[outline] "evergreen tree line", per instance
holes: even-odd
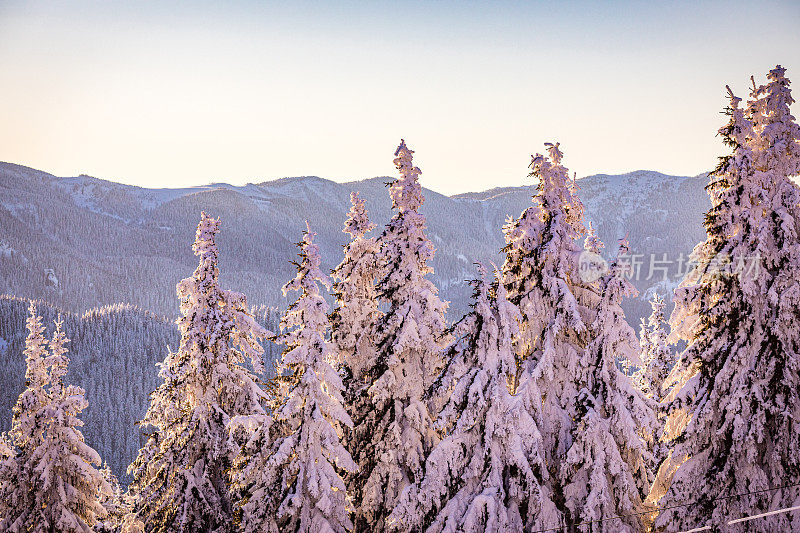
[[[732,92],[722,136],[732,153],[722,157],[707,186],[713,205],[706,218],[707,239],[695,248],[696,263],[676,292],[669,336],[666,331],[663,299],[656,297],[639,337],[625,320],[621,302],[637,293],[629,280],[628,242],[622,239],[611,263],[592,277],[581,268],[604,247],[591,227],[584,227],[583,207],[557,142],[531,158],[531,175],[539,184],[531,206],[505,225],[505,262],[499,267],[479,264],[470,312],[447,328],[446,306],[429,278],[434,251],[420,209],[424,200],[412,152],[402,140],[394,155],[399,177],[389,184],[394,216],[376,237],[361,198],[354,192],[344,231],[351,236],[341,263],[329,274],[323,271],[314,232],[308,224],[300,243],[295,275],[282,290],[293,299],[274,334],[257,322],[244,295],[220,288],[217,243],[220,221],[202,213],[193,248],[199,263],[192,276],[178,283],[180,344],[158,365],[161,379],[142,422],[148,437],[128,471],[133,480],[125,492],[82,438],[79,415],[86,406],[83,389],[65,384],[67,341],[59,321],[49,341],[33,304],[27,322],[26,387],[13,410],[12,430],[0,440],[0,528],[4,531],[291,532],[679,531],[800,504],[800,190],[790,177],[800,174],[800,129],[788,110],[793,101],[783,67],[769,71],[767,84],[755,85],[745,105]],[[800,531],[799,513],[782,513],[742,524],[741,531]],[[271,339],[285,346],[275,376],[263,381],[263,341]],[[681,340],[687,345],[674,361],[669,344]],[[336,296],[332,311],[323,296],[323,288]]]

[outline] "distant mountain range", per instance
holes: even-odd
[[[161,315],[173,316],[178,312],[175,283],[192,272],[197,263],[190,249],[201,210],[221,218],[220,250],[223,285],[246,293],[250,303],[282,307],[286,304],[279,289],[294,273],[291,265],[306,219],[317,233],[325,267],[332,268],[339,262],[346,235],[340,232],[349,206],[349,192],[359,190],[379,231],[391,215],[391,204],[385,184],[393,178],[382,177],[341,184],[317,177],[296,177],[240,186],[221,183],[182,189],[150,189],[120,184],[87,176],[61,177],[11,163],[0,163],[0,293],[48,301],[73,313],[121,301]],[[627,234],[634,253],[642,255],[643,268],[636,284],[643,296],[626,304],[629,320],[634,324],[650,310],[644,299],[652,289],[667,292],[676,284],[676,264],[672,264],[671,280],[663,283],[660,271],[648,278],[651,255],[675,261],[703,239],[702,216],[709,206],[704,176],[690,177],[670,176],[650,171],[638,171],[621,175],[594,175],[577,180],[587,216],[607,245],[607,256],[616,253],[616,241]],[[451,306],[448,319],[455,320],[467,309],[470,290],[465,282],[475,276],[474,261],[502,263],[502,227],[508,216],[516,217],[530,204],[535,185],[520,187],[506,187],[448,197],[427,189],[423,211],[428,220],[428,234],[437,247],[433,280]]]

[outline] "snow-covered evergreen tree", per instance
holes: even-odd
[[[676,306],[670,320],[675,336],[689,341],[670,377],[678,382],[672,407],[673,417],[683,413],[684,429],[676,439],[672,457],[661,469],[658,477],[673,479],[659,505],[665,507],[655,524],[663,531],[678,531],[709,523],[720,524],[730,519],[800,504],[800,488],[768,490],[797,480],[800,475],[800,441],[797,422],[800,418],[800,365],[799,343],[800,269],[800,192],[787,178],[796,172],[798,129],[787,108],[793,102],[781,67],[770,72],[770,84],[756,90],[746,112],[740,108],[740,100],[730,90],[729,123],[719,131],[734,153],[724,157],[710,177],[709,190],[713,205],[706,217],[707,240],[695,247],[696,264],[675,292]],[[741,531],[800,531],[800,514],[786,512],[743,524]],[[744,491],[754,493],[737,499],[727,497]],[[668,508],[687,501],[697,502],[688,507]]]
[[[563,156],[558,144],[547,143],[549,157],[537,154],[531,159],[532,177],[538,179],[538,192],[534,197],[535,205],[525,210],[520,217],[505,226],[506,242],[506,259],[502,269],[502,279],[511,302],[518,306],[522,315],[522,325],[516,341],[516,352],[526,371],[532,373],[534,386],[528,387],[530,412],[542,411],[542,419],[538,420],[545,444],[545,459],[554,477],[570,443],[573,403],[580,390],[573,381],[576,365],[588,343],[587,326],[593,319],[593,308],[598,299],[597,288],[581,279],[578,269],[578,260],[582,251],[577,241],[585,231],[582,218],[583,206],[575,194],[575,187],[561,161]]]
[[[800,128],[791,112],[790,107],[795,101],[791,94],[790,81],[786,76],[786,69],[778,65],[767,74],[768,81],[765,85],[756,86],[754,81],[750,100],[747,105],[746,115],[750,119],[755,134],[751,139],[751,144],[754,151],[754,165],[758,170],[772,174],[776,181],[771,181],[771,186],[778,189],[784,184],[777,177],[784,178],[800,174]],[[780,209],[782,204],[776,204],[769,207]]]
[[[637,295],[636,291],[625,275],[626,265],[619,259],[629,256],[627,241],[622,240],[617,260],[599,281],[600,300],[593,321],[589,327],[591,339],[574,369],[567,368],[567,372],[574,372],[573,386],[579,390],[577,397],[562,396],[562,403],[573,420],[566,457],[561,465],[559,475],[560,491],[563,495],[567,522],[573,524],[583,523],[579,530],[595,532],[635,532],[643,530],[642,518],[634,513],[642,512],[644,499],[653,479],[648,467],[652,461],[648,447],[656,428],[656,419],[652,405],[617,366],[616,360],[637,360],[638,343],[635,333],[625,320],[621,305],[623,298]],[[600,520],[622,515],[628,515],[621,520]]]
[[[667,341],[667,334],[665,330],[665,319],[664,310],[666,305],[663,297],[656,292],[650,300],[652,310],[651,314],[647,320],[643,319],[640,331],[641,362],[642,366],[638,374],[641,381],[641,389],[656,402],[661,402],[667,395],[668,391],[663,389],[667,377],[674,363],[672,352]]]
[[[146,530],[159,532],[226,531],[231,530],[233,511],[227,474],[239,450],[229,433],[232,417],[263,414],[264,393],[244,364],[249,361],[257,373],[262,371],[262,349],[257,340],[268,333],[254,320],[244,295],[222,289],[219,284],[218,253],[215,239],[220,222],[202,213],[193,248],[200,261],[194,274],[178,283],[177,294],[181,301],[181,316],[177,322],[181,337],[178,350],[168,354],[161,366],[160,375],[164,381],[151,396],[151,404],[142,423],[155,428],[130,470],[135,478],[130,488],[135,499],[133,513],[144,523]]]
[[[519,306],[523,319],[517,351],[520,356],[539,360],[541,353],[555,342],[557,337],[566,338],[567,330],[580,334],[585,328],[584,320],[588,318],[589,312],[581,306],[581,281],[577,269],[577,261],[582,250],[577,241],[585,232],[583,221],[583,206],[576,194],[575,185],[568,175],[568,169],[561,165],[563,156],[558,144],[546,144],[549,157],[537,153],[532,159],[530,176],[538,180],[538,190],[534,198],[535,204],[524,211],[518,219],[511,221],[504,227],[506,260],[503,266],[503,282],[507,289],[510,301]],[[580,350],[570,349],[574,354]]]
[[[45,438],[47,421],[46,409],[49,402],[45,388],[48,381],[48,374],[45,361],[48,355],[45,331],[41,318],[37,313],[35,304],[31,301],[26,322],[27,335],[23,354],[26,362],[26,388],[19,397],[13,409],[12,428],[9,441],[14,445],[11,450],[12,454],[4,465],[3,471],[4,477],[3,492],[0,496],[7,508],[0,525],[0,530],[22,531],[26,524],[31,523],[36,504],[36,461],[35,454],[40,450]]]
[[[548,144],[548,156],[534,155],[531,176],[539,180],[536,204],[505,226],[507,246],[502,280],[512,302],[519,306],[523,325],[517,338],[516,351],[524,372],[531,377],[525,392],[527,410],[535,414],[543,443],[542,456],[548,469],[552,498],[569,528],[584,521],[639,509],[649,484],[647,440],[652,438],[655,420],[651,406],[615,364],[618,359],[638,362],[638,345],[634,331],[626,323],[619,302],[634,289],[621,273],[620,261],[600,277],[579,270],[588,253],[593,259],[602,247],[597,237],[590,234],[582,251],[577,241],[585,232],[577,186],[561,163],[563,157],[558,145]],[[582,528],[601,531],[640,527],[636,519],[626,523],[600,522]],[[560,525],[541,521],[534,526],[545,529]]]
[[[584,249],[588,252],[595,254],[600,254],[602,250],[605,246],[597,234],[593,224],[590,223],[587,229],[586,238],[584,242]]]
[[[271,448],[271,455],[263,462],[268,472],[261,477],[263,503],[252,500],[244,507],[243,525],[244,531],[274,531],[311,533],[326,531],[339,533],[352,529],[350,502],[340,471],[354,472],[357,467],[340,441],[342,428],[353,425],[342,404],[343,383],[333,364],[337,356],[332,344],[325,339],[328,327],[328,306],[320,292],[318,283],[330,288],[330,280],[321,270],[318,246],[313,243],[314,234],[308,227],[303,238],[297,276],[284,286],[284,294],[299,290],[300,296],[288,309],[281,322],[282,334],[278,340],[286,345],[282,358],[283,378],[288,395],[275,414],[276,420],[286,428],[286,434],[279,438]]]
[[[108,487],[108,491],[101,493],[100,498],[100,502],[105,510],[105,514],[104,518],[99,526],[95,526],[95,530],[103,532],[116,532],[124,517],[129,511],[124,493],[117,477],[112,471],[108,463],[104,463],[100,473]]]
[[[344,247],[344,260],[333,270],[333,292],[336,298],[337,306],[331,314],[331,341],[335,347],[346,371],[344,381],[346,389],[345,397],[349,404],[362,389],[365,383],[364,372],[374,366],[376,353],[375,338],[375,323],[380,315],[375,285],[378,248],[376,240],[365,235],[376,226],[370,222],[363,200],[356,191],[351,196],[351,207],[343,231],[351,236],[351,242]],[[355,418],[362,418],[358,414],[350,413]]]
[[[65,345],[68,341],[62,328],[63,322],[59,319],[49,346],[45,338],[41,318],[37,315],[35,306],[31,304],[27,325],[29,333],[26,343],[25,354],[27,365],[26,379],[27,389],[21,394],[15,409],[12,429],[13,445],[18,451],[7,459],[2,477],[16,481],[10,486],[4,484],[2,496],[8,509],[0,524],[0,530],[14,532],[73,532],[88,533],[100,518],[106,514],[99,498],[110,490],[95,465],[101,464],[99,454],[85,443],[79,428],[83,425],[78,417],[87,405],[82,388],[63,383],[69,362]]]
[[[447,365],[434,387],[434,394],[448,398],[436,424],[444,436],[427,458],[424,476],[404,491],[400,502],[389,518],[390,527],[398,531],[420,531],[501,532],[530,530],[535,523],[558,524],[560,517],[544,482],[549,474],[541,455],[542,441],[535,422],[523,403],[517,384],[517,363],[511,339],[517,333],[521,317],[517,308],[506,299],[505,287],[501,284],[490,287],[486,279],[486,269],[480,267],[481,278],[472,283],[475,288],[473,310],[455,326],[456,340],[447,351]]]
[[[33,518],[31,531],[88,532],[96,522],[107,514],[100,498],[107,496],[111,489],[99,471],[101,460],[96,451],[85,444],[80,428],[84,423],[77,417],[88,405],[83,388],[64,384],[69,362],[65,345],[68,341],[62,329],[63,322],[59,319],[49,347],[50,354],[44,362],[49,371],[47,391],[50,400],[46,410],[47,429],[41,452],[34,455],[38,463],[35,468],[38,478],[35,485],[37,492],[37,511]]]
[[[427,277],[433,271],[429,264],[434,255],[434,246],[425,234],[425,217],[419,212],[424,200],[422,188],[418,180],[421,170],[413,164],[413,153],[402,140],[395,153],[395,164],[401,176],[389,185],[395,214],[380,237],[379,276],[377,287],[380,302],[385,304],[386,311],[376,326],[377,355],[372,366],[363,372],[367,392],[359,396],[352,412],[367,414],[364,418],[355,421],[353,457],[359,466],[359,471],[350,484],[355,504],[355,531],[384,531],[386,519],[396,504],[403,489],[421,477],[426,453],[436,438],[427,405],[423,400],[424,391],[432,384],[441,367],[441,353],[444,341],[446,303],[440,300],[437,289]]]

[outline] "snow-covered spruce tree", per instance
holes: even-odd
[[[600,516],[616,515],[619,509],[638,509],[648,487],[646,439],[650,437],[654,423],[652,407],[615,364],[616,359],[638,361],[636,335],[626,323],[619,302],[632,288],[619,274],[620,264],[600,278],[580,271],[582,251],[577,241],[585,231],[582,219],[583,208],[577,196],[577,187],[561,163],[562,155],[558,145],[548,144],[548,157],[538,154],[533,157],[531,175],[539,180],[536,204],[505,227],[507,246],[502,280],[512,302],[518,305],[523,318],[515,349],[524,373],[530,374],[530,383],[524,392],[528,411],[534,415],[543,439],[543,457],[548,469],[553,500],[568,526],[574,528],[578,522]],[[598,240],[590,235],[584,253],[594,258],[600,247]],[[606,522],[583,528],[588,530],[620,527],[620,523]],[[540,522],[533,527],[546,529],[560,524]],[[597,488],[586,485],[588,478],[598,482]]]
[[[686,412],[684,429],[675,440],[672,459],[660,468],[659,477],[672,482],[658,506],[666,507],[655,522],[660,531],[676,531],[800,504],[800,488],[773,489],[800,480],[800,360],[797,324],[800,319],[799,263],[800,190],[787,184],[788,172],[795,172],[791,143],[797,143],[797,128],[786,107],[792,102],[781,68],[771,72],[769,88],[755,91],[761,102],[751,103],[747,114],[730,90],[729,123],[719,131],[733,153],[721,159],[707,186],[713,203],[706,217],[707,240],[694,249],[697,264],[674,293],[676,306],[670,320],[675,335],[688,341],[670,377],[678,382],[672,413]],[[800,531],[800,514],[785,513],[742,524],[741,531]],[[691,501],[691,506],[671,509],[667,507]],[[743,492],[755,493],[739,498],[728,497]]]
[[[773,279],[768,295],[770,303],[778,306],[775,310],[776,329],[779,333],[783,344],[797,347],[800,343],[800,330],[797,326],[797,310],[800,305],[800,242],[800,193],[796,184],[791,178],[800,175],[800,127],[788,108],[794,102],[784,68],[779,65],[768,73],[768,84],[757,87],[754,92],[757,98],[748,103],[748,110],[753,118],[756,144],[754,166],[762,181],[766,184],[769,200],[764,206],[767,210],[766,230],[762,230],[760,245],[768,250],[762,258]],[[769,251],[778,254],[771,258]]]
[[[665,299],[660,295],[655,293],[650,301],[652,312],[647,320],[643,319],[640,336],[641,358],[642,364],[640,375],[642,390],[656,402],[661,402],[667,395],[668,391],[663,389],[666,379],[674,363],[672,352],[667,341],[667,334],[665,330]]]
[[[481,278],[475,281],[473,310],[454,326],[457,338],[447,351],[447,365],[434,386],[435,394],[447,397],[447,401],[437,421],[437,427],[446,436],[435,447],[427,458],[424,476],[405,490],[398,505],[389,518],[390,528],[399,531],[418,531],[502,532],[530,530],[535,522],[558,524],[560,517],[544,482],[549,474],[541,456],[542,441],[535,422],[525,407],[516,385],[517,366],[511,338],[517,333],[520,317],[518,309],[508,301],[502,284],[490,287],[486,279],[486,269],[480,267]]]
[[[526,391],[528,407],[531,413],[540,413],[541,419],[536,419],[544,440],[544,456],[552,477],[557,480],[559,467],[570,445],[574,404],[580,389],[574,381],[577,364],[587,344],[587,323],[593,321],[593,308],[598,299],[596,283],[583,282],[578,272],[579,258],[582,250],[577,241],[585,231],[582,219],[583,206],[575,193],[575,186],[569,178],[567,169],[561,165],[562,155],[558,145],[547,143],[549,157],[538,154],[532,157],[531,176],[538,179],[538,192],[534,197],[535,205],[525,210],[518,219],[509,222],[504,228],[506,239],[506,259],[502,269],[502,281],[508,292],[508,299],[520,308],[522,322],[515,349],[523,370],[534,378]],[[556,493],[554,499],[563,499],[563,495]],[[541,524],[542,528],[555,525]],[[557,502],[564,511],[563,502]]]
[[[441,367],[441,353],[444,342],[446,303],[440,300],[437,289],[426,276],[433,272],[429,264],[434,254],[434,246],[425,234],[425,217],[419,212],[424,200],[418,178],[421,172],[413,163],[413,153],[402,140],[395,153],[394,162],[401,176],[389,185],[395,214],[380,237],[379,275],[377,289],[380,301],[387,310],[377,323],[375,338],[377,353],[374,363],[362,373],[367,390],[356,399],[352,413],[363,413],[363,418],[354,420],[353,457],[360,470],[349,482],[355,505],[355,531],[384,531],[385,520],[394,508],[403,489],[421,477],[426,453],[436,439],[427,405],[423,400],[424,391],[432,384]]]
[[[268,333],[254,319],[242,294],[221,289],[219,283],[218,254],[215,238],[220,222],[202,213],[192,250],[199,258],[199,264],[193,275],[177,284],[181,315],[177,322],[182,337],[178,350],[168,354],[161,366],[160,375],[164,381],[151,395],[151,404],[141,424],[155,427],[136,460],[129,468],[134,477],[130,490],[135,499],[133,512],[147,530],[160,532],[225,531],[231,530],[233,513],[228,476],[228,472],[238,451],[237,443],[228,436],[232,417],[263,414],[264,393],[257,384],[254,375],[243,365],[249,360],[256,372],[262,371],[262,349],[257,340]]]
[[[520,308],[523,319],[517,350],[520,357],[536,361],[545,347],[559,339],[573,343],[577,340],[574,334],[579,334],[585,330],[584,320],[591,314],[581,303],[582,282],[577,272],[578,260],[582,250],[577,241],[585,232],[583,221],[583,206],[576,194],[575,185],[568,175],[568,170],[560,164],[563,156],[558,144],[546,143],[549,157],[537,154],[532,159],[530,176],[538,180],[538,190],[534,198],[534,205],[525,210],[516,220],[509,221],[504,228],[506,259],[502,268],[502,280],[508,292],[509,300]],[[569,349],[576,354],[579,350]]]
[[[99,498],[110,490],[95,466],[100,464],[100,458],[94,449],[85,444],[79,428],[83,424],[78,417],[87,405],[82,388],[62,383],[69,363],[65,346],[68,341],[62,329],[63,322],[59,319],[48,347],[40,317],[31,303],[25,353],[27,365],[26,378],[27,388],[21,395],[15,408],[12,429],[13,443],[17,449],[16,464],[6,466],[16,478],[16,484],[2,494],[9,510],[3,519],[0,529],[13,532],[90,532],[98,519],[106,515]]]
[[[34,456],[40,449],[45,437],[47,418],[46,409],[49,402],[45,388],[49,379],[45,361],[48,355],[45,331],[41,317],[37,314],[35,304],[31,301],[26,322],[28,333],[23,354],[26,361],[26,388],[19,397],[13,409],[12,426],[9,436],[13,454],[3,465],[4,484],[0,487],[3,491],[0,497],[7,508],[0,524],[0,531],[22,531],[26,524],[31,522],[36,503],[36,460]]]
[[[331,314],[331,339],[345,370],[345,397],[348,404],[352,404],[353,400],[362,390],[365,382],[363,373],[374,366],[376,353],[375,340],[375,324],[380,314],[378,307],[375,285],[377,258],[378,249],[376,240],[365,235],[376,226],[370,222],[363,200],[357,192],[351,192],[351,207],[343,231],[351,236],[351,242],[344,247],[344,260],[333,270],[333,292],[336,298],[337,306]],[[360,419],[364,415],[352,414],[354,418]]]
[[[589,325],[590,341],[573,370],[567,367],[567,373],[574,371],[573,384],[579,391],[576,397],[562,396],[562,402],[572,419],[570,438],[565,460],[560,464],[559,483],[563,497],[567,524],[580,524],[580,531],[603,532],[643,532],[642,518],[634,513],[642,512],[644,499],[652,482],[652,475],[648,468],[651,462],[649,444],[656,430],[656,418],[653,410],[654,404],[642,394],[616,364],[617,359],[637,361],[638,344],[636,334],[625,320],[621,305],[623,298],[637,295],[636,291],[625,275],[626,266],[620,259],[629,256],[628,243],[623,239],[617,259],[599,280],[600,301],[597,306],[593,322]],[[621,520],[600,520],[622,515],[629,515]]]
[[[350,502],[340,471],[354,472],[357,467],[340,441],[342,427],[353,425],[342,404],[343,383],[334,366],[336,355],[333,345],[325,339],[328,327],[328,306],[319,290],[318,283],[330,288],[329,278],[321,270],[318,246],[313,243],[314,234],[308,227],[302,239],[297,276],[284,286],[283,292],[300,291],[299,297],[288,309],[281,322],[282,333],[278,340],[286,345],[282,358],[282,379],[287,382],[288,395],[275,414],[276,420],[287,428],[287,433],[276,441],[270,457],[265,462],[265,468],[276,473],[264,477],[271,485],[264,488],[264,506],[269,514],[255,507],[251,513],[246,505],[242,522],[245,531],[272,531],[314,533],[321,531],[342,532],[352,529]]]
[[[778,65],[767,74],[768,83],[755,87],[755,81],[747,107],[746,114],[751,121],[755,135],[751,140],[754,152],[754,167],[760,171],[770,173],[774,179],[769,182],[777,192],[782,192],[782,180],[777,179],[800,174],[800,128],[789,108],[795,101],[791,94],[790,81],[786,76],[786,69]],[[780,210],[781,203],[769,207]]]
[[[117,477],[112,471],[106,462],[100,470],[101,475],[108,486],[109,490],[100,495],[100,502],[105,510],[105,516],[101,524],[95,526],[95,531],[108,532],[112,532],[117,531],[122,522],[123,518],[129,511],[121,486]]]
[[[35,453],[37,479],[35,485],[37,493],[35,513],[28,525],[28,531],[88,533],[98,520],[107,514],[100,499],[108,495],[111,489],[98,469],[101,463],[100,457],[95,450],[85,444],[80,428],[84,423],[77,417],[88,405],[83,388],[64,384],[69,362],[65,345],[68,341],[62,329],[63,323],[59,317],[49,348],[50,353],[45,362],[49,375],[46,390],[49,401],[46,411],[47,425],[45,437],[39,452]]]

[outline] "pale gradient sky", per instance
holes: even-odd
[[[712,168],[724,149],[715,134],[722,121],[725,83],[745,97],[750,74],[760,81],[774,64],[783,64],[800,95],[800,2],[485,2],[116,2],[23,2],[4,0],[0,2],[0,160],[23,164],[60,175],[86,174],[148,187],[176,187],[222,181],[239,184],[300,175],[315,175],[339,181],[394,174],[392,154],[401,136],[415,152],[424,185],[445,194],[527,183],[529,157],[547,141],[561,141],[566,164],[580,175],[648,169],[690,176]]]

